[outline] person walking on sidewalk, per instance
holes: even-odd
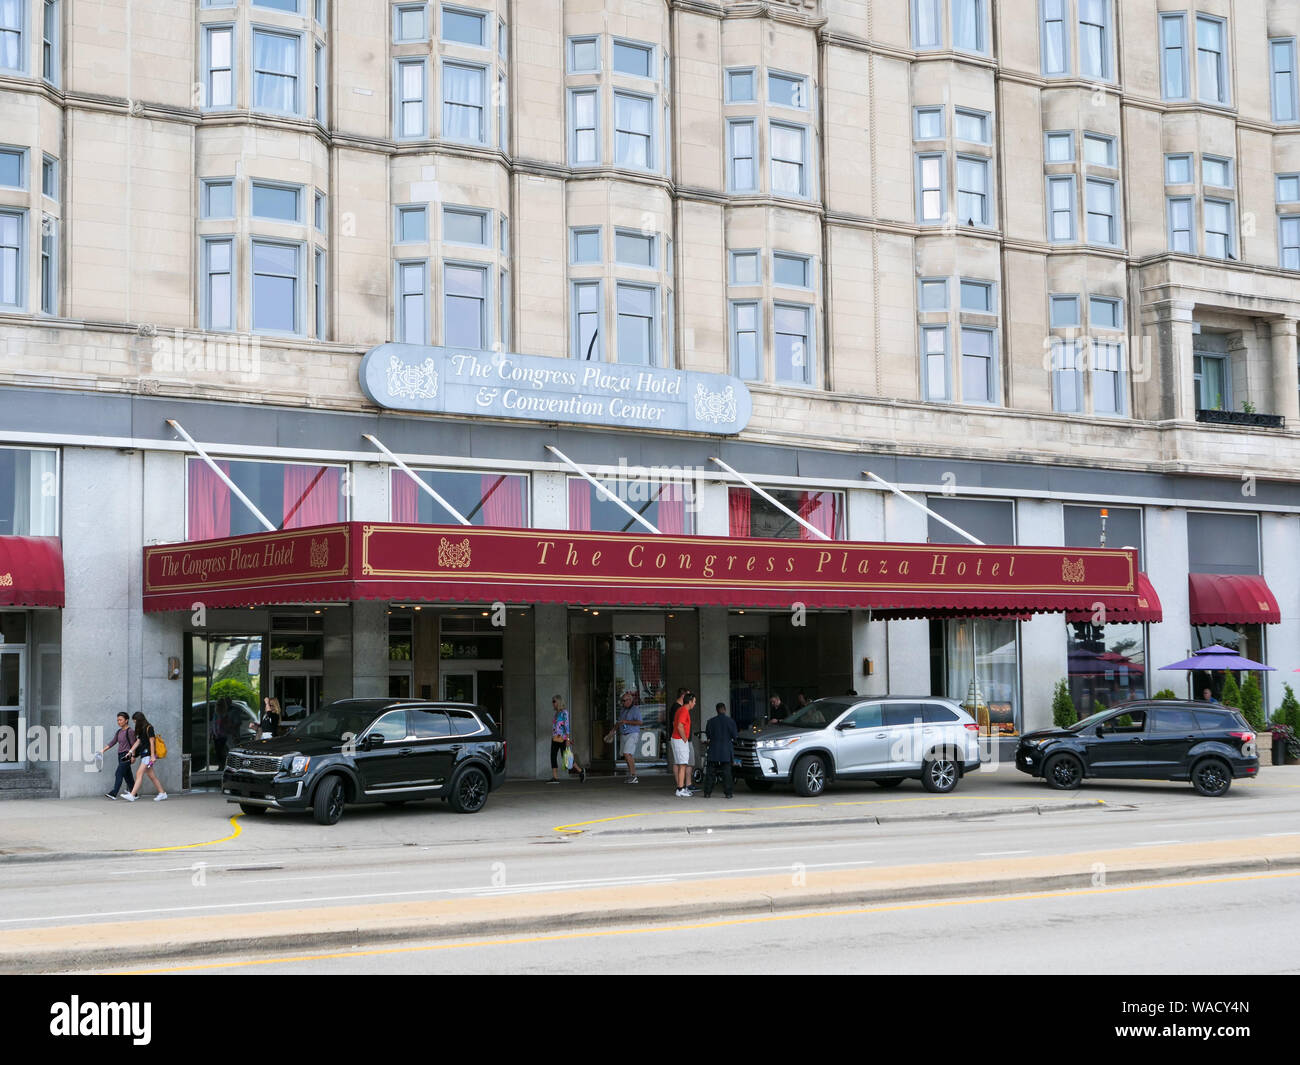
[[[153,767],[157,759],[156,747],[157,739],[155,730],[141,711],[134,714],[136,757],[141,760],[141,774],[136,778],[131,791],[124,797],[129,801],[135,802],[146,774],[157,789],[158,793],[153,801],[165,801],[168,796],[154,771]]]
[[[733,798],[733,778],[734,742],[738,733],[738,727],[728,713],[726,703],[719,702],[715,708],[715,716],[705,725],[708,737],[707,760],[708,765],[704,785],[704,797],[709,798],[720,772],[722,778],[725,798]]]
[[[694,694],[688,690],[683,693],[675,711],[672,726],[671,740],[677,789],[675,794],[679,797],[691,797],[692,793],[689,783],[693,760],[690,741],[691,731],[692,711],[696,701]]]
[[[569,715],[563,697],[556,693],[552,698],[553,717],[551,751],[550,756],[552,778],[550,783],[558,784],[557,761],[572,744]],[[586,770],[577,763],[575,758],[574,763],[581,783],[585,783]]]
[[[116,800],[124,782],[128,787],[128,797],[133,790],[136,782],[132,768],[132,751],[136,743],[136,735],[130,727],[130,718],[124,710],[117,714],[117,730],[113,740],[100,751],[105,754],[110,748],[116,747],[117,755],[117,764],[113,788],[105,794],[106,798]]]
[[[620,698],[620,707],[618,726],[621,753],[628,769],[627,783],[634,784],[639,782],[636,772],[635,757],[639,745],[643,719],[633,691],[629,689],[623,692]]]

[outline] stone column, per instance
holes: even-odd
[[[1135,376],[1141,369],[1150,374],[1151,385],[1135,392],[1137,398],[1135,414],[1145,418],[1191,420],[1195,417],[1196,404],[1194,373],[1194,335],[1192,330],[1194,306],[1193,301],[1169,299],[1154,303],[1145,313],[1148,329],[1154,325],[1157,350],[1149,367],[1137,367],[1134,353],[1130,353],[1130,364],[1134,366]]]
[[[1297,366],[1300,355],[1297,349],[1297,320],[1292,318],[1279,318],[1271,321],[1272,391],[1272,412],[1283,416],[1286,420],[1287,427],[1293,431],[1300,427],[1300,377]]]
[[[1145,550],[1143,556],[1147,574],[1161,602],[1164,621],[1148,626],[1147,666],[1149,695],[1168,686],[1181,698],[1187,696],[1189,674],[1177,672],[1159,672],[1159,667],[1188,657],[1191,652],[1188,579],[1189,559],[1186,510],[1149,505],[1144,512],[1144,530]]]
[[[720,701],[728,703],[730,713],[730,686],[728,612],[727,607],[702,607],[697,610],[699,633],[698,637],[699,649],[699,683],[697,717],[700,728],[715,714],[715,704]]]
[[[852,661],[851,666],[851,687],[861,694],[884,694],[888,689],[888,656],[887,623],[879,621],[868,621],[868,611],[854,611],[851,620]],[[855,541],[884,542],[885,538],[885,492],[864,488],[847,490],[847,536]],[[874,673],[869,677],[863,672],[864,659],[871,659]]]
[[[728,484],[702,477],[696,481],[694,486],[696,511],[695,518],[695,530],[698,535],[725,537],[730,534]]]
[[[533,669],[534,673],[533,736],[514,734],[510,742],[510,758],[516,762],[511,771],[512,776],[538,777],[549,773],[549,749],[552,720],[551,697],[556,694],[564,696],[567,704],[572,702],[569,687],[569,640],[567,607],[562,604],[536,604],[534,609]]]
[[[1063,615],[1058,613],[1036,614],[1021,625],[1021,687],[1022,731],[1030,731],[1052,725],[1051,703],[1056,683],[1068,674],[1067,633]],[[1064,540],[1064,516],[1062,504],[1054,501],[1020,500],[1017,505],[1017,543],[1026,546],[1060,546]]]
[[[388,607],[385,601],[364,600],[351,603],[350,612],[352,621],[352,696],[358,698],[388,696]]]
[[[930,651],[930,620],[888,621],[887,652],[887,667],[884,675],[871,689],[872,693],[890,691],[915,695],[931,694]],[[883,529],[889,542],[926,543],[928,536],[928,522],[926,513],[892,494],[883,497]]]

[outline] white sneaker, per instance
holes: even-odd
[[[168,793],[162,792],[155,796],[154,800],[152,800],[156,802],[160,801],[164,801],[168,799]]]
[[[627,779],[627,784],[635,784],[639,783],[639,777],[633,776]]]
[[[129,802],[133,802],[137,801],[137,796],[131,793],[126,793],[121,797]]]

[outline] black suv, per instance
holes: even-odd
[[[389,699],[340,699],[313,713],[279,738],[242,744],[227,755],[221,791],[247,815],[263,815],[268,808],[299,811],[311,810],[318,824],[331,825],[340,820],[346,803],[396,803],[440,797],[459,813],[473,813],[483,808],[489,793],[504,781],[506,745],[493,718],[482,708],[468,704]]]
[[[1142,700],[1123,703],[1066,727],[1041,730],[1022,736],[1016,755],[1016,768],[1044,780],[1052,787],[1063,790],[1078,788],[1085,777],[1190,781],[1199,795],[1220,796],[1227,792],[1234,777],[1255,777],[1259,768],[1255,733],[1238,711],[1212,703],[1168,700]]]

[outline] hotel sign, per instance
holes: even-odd
[[[351,522],[347,524],[145,548],[145,610],[189,609],[197,601],[216,606],[385,599],[433,602],[482,602],[744,607],[788,609],[797,602],[811,608],[993,612],[1092,611],[1100,604],[1117,619],[1143,606],[1134,552],[1125,550],[839,542],[573,532],[554,530]]]
[[[725,375],[613,363],[472,350],[388,343],[370,350],[360,363],[360,386],[370,400],[383,408],[429,413],[475,415],[611,427],[685,431],[723,435],[738,434],[747,424],[752,407],[749,391],[740,379]]]

